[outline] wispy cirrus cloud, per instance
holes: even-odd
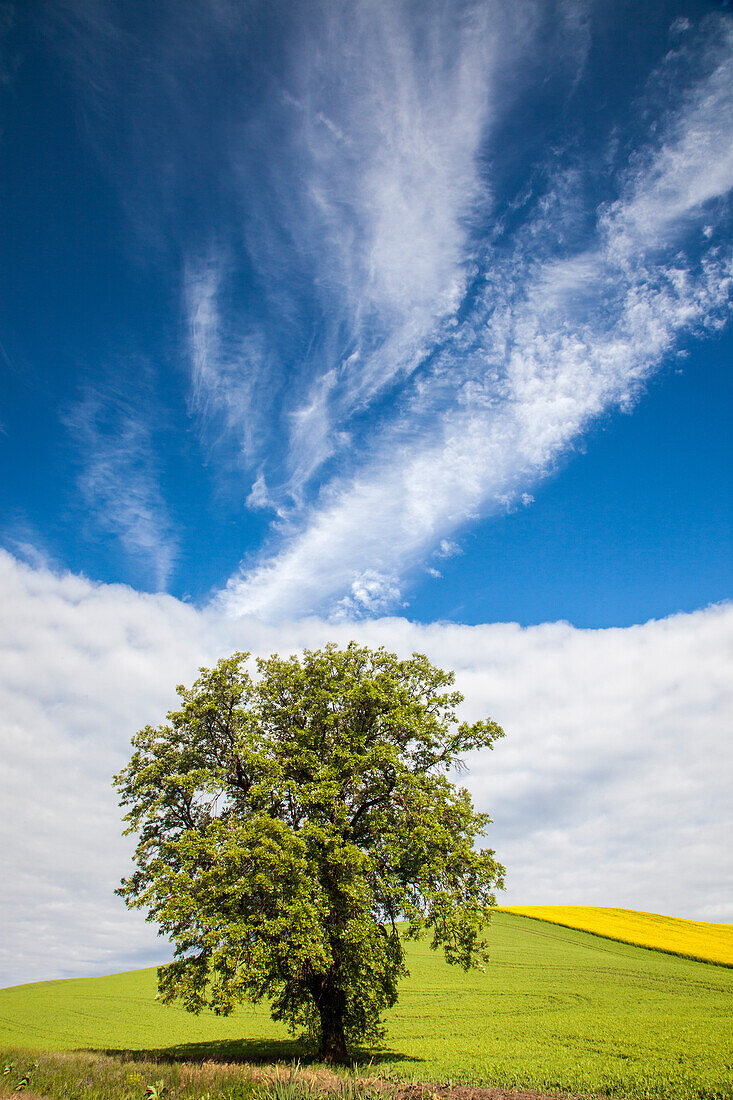
[[[599,209],[591,239],[577,251],[557,250],[558,230],[588,211],[568,209],[566,180],[551,187],[519,234],[487,251],[471,304],[452,334],[435,347],[431,362],[403,397],[398,417],[382,426],[369,456],[349,478],[327,484],[297,533],[280,550],[232,578],[221,598],[231,612],[275,617],[320,608],[337,614],[370,613],[399,599],[400,581],[444,537],[471,518],[505,506],[551,469],[556,461],[601,414],[634,401],[644,382],[673,349],[680,335],[722,325],[730,300],[731,255],[718,241],[716,230],[727,215],[725,201],[733,182],[733,34],[730,21],[719,22],[717,40],[707,47],[707,71],[681,97],[677,108],[663,117],[630,168],[618,173],[617,198]]]
[[[415,21],[404,4],[358,3],[348,8],[321,3],[293,13],[297,32],[286,40],[284,63],[258,119],[246,122],[243,142],[235,131],[230,136],[247,256],[266,291],[266,310],[273,310],[291,339],[269,336],[269,356],[232,355],[232,329],[240,332],[243,318],[224,306],[228,289],[226,260],[220,256],[213,294],[210,258],[208,279],[194,269],[186,285],[196,389],[215,403],[226,402],[232,429],[238,425],[245,449],[250,454],[253,429],[271,414],[266,402],[237,404],[266,373],[268,389],[281,389],[276,426],[285,443],[273,473],[283,495],[299,501],[310,479],[332,455],[350,443],[349,421],[393,381],[410,373],[430,347],[436,329],[459,303],[466,286],[467,218],[484,188],[476,158],[491,106],[491,84],[498,31],[492,15],[508,30],[503,9],[459,3],[455,10],[428,3]],[[217,309],[218,321],[203,328],[199,318]]]
[[[212,296],[211,257],[191,268],[186,287],[195,386],[232,411],[230,425],[236,428],[238,397],[265,389],[276,401],[245,402],[238,413],[241,437],[249,459],[253,429],[268,447],[266,480],[283,504],[301,506],[312,494],[327,463],[363,446],[371,411],[386,395],[394,396],[441,340],[468,288],[481,235],[476,226],[492,217],[492,180],[483,156],[485,140],[531,68],[541,33],[554,63],[582,67],[588,36],[576,3],[551,4],[554,27],[548,34],[545,8],[539,4],[470,3],[412,5],[374,2],[350,5],[314,4],[296,9],[269,100],[229,135],[241,220],[241,245],[259,287],[257,324],[266,344],[257,356],[230,353],[247,321],[233,300],[232,287],[242,270],[223,249],[216,264],[216,293]],[[199,318],[214,311],[218,318],[203,334]]]
[[[227,471],[240,471],[242,503],[276,513],[269,540],[259,553],[243,546],[244,563],[219,597],[230,612],[273,616],[310,612],[350,616],[399,605],[409,576],[465,524],[519,500],[529,505],[532,489],[600,416],[632,403],[684,336],[716,328],[726,311],[731,267],[723,236],[731,178],[731,16],[719,13],[698,24],[669,17],[669,50],[637,103],[592,137],[573,127],[599,24],[591,0],[458,0],[450,4],[358,0],[353,4],[255,2],[243,7],[193,0],[184,16],[167,0],[156,7],[156,55],[145,65],[116,3],[99,0],[65,0],[81,28],[67,53],[97,98],[114,100],[133,170],[117,173],[128,202],[175,255],[184,311],[182,345],[190,370],[190,410]],[[531,122],[553,101],[554,132]]]
[[[164,590],[176,563],[177,551],[176,540],[159,485],[160,472],[156,461],[152,427],[145,411],[113,386],[103,390],[89,387],[80,401],[65,412],[64,420],[78,454],[79,468],[77,484],[84,506],[97,529],[117,539],[135,571],[157,590]]]

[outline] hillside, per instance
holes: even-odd
[[[526,907],[504,907],[502,911],[585,931],[621,942],[726,966],[733,966],[733,925],[694,921],[632,910],[601,907],[555,906],[530,906]]]
[[[448,966],[424,944],[408,945],[411,976],[402,985],[399,1003],[389,1015],[386,1047],[381,1053],[371,1052],[379,1072],[405,1079],[523,1085],[547,1089],[592,1090],[618,1096],[685,1097],[733,1097],[733,971],[640,948],[519,915],[500,912],[490,932],[493,960],[484,973],[466,973]],[[308,1053],[268,1018],[266,1008],[240,1008],[232,1017],[196,1016],[155,1002],[155,970],[143,970],[100,978],[46,982],[0,990],[0,1045],[53,1049],[92,1048],[192,1059],[290,1060]]]

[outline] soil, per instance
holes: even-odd
[[[569,1092],[536,1092],[532,1089],[498,1089],[461,1086],[450,1088],[440,1085],[433,1086],[425,1085],[421,1087],[410,1086],[404,1090],[397,1087],[393,1095],[403,1100],[580,1100]]]
[[[385,1100],[582,1100],[577,1094],[556,1091],[552,1092],[522,1089],[481,1086],[449,1085],[418,1082],[410,1083],[393,1082],[379,1077],[361,1077],[357,1078],[361,1087],[383,1093]],[[324,1070],[311,1071],[302,1067],[298,1076],[306,1079],[317,1094],[337,1100],[344,1083],[343,1078]],[[596,1096],[595,1100],[604,1100],[603,1096]]]
[[[402,1087],[398,1085],[391,1094],[401,1100],[580,1100],[575,1094],[539,1092],[534,1090],[518,1090],[488,1087],[427,1085]]]

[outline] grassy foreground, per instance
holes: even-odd
[[[31,1053],[9,1049],[0,1060],[0,1097],[21,1094],[28,1099],[50,1097],[65,1100],[71,1097],[87,1100],[132,1100],[141,1096],[148,1100],[280,1100],[409,1100],[399,1095],[398,1087],[379,1085],[368,1078],[345,1071],[339,1073],[295,1065],[262,1067],[253,1065],[179,1062],[157,1063],[86,1052],[43,1052]],[[419,1100],[433,1100],[426,1096]]]
[[[733,970],[646,950],[568,928],[509,913],[498,913],[491,931],[493,960],[484,973],[466,973],[449,967],[424,944],[409,945],[410,978],[403,983],[397,1007],[388,1016],[388,1038],[384,1050],[363,1052],[364,1062],[374,1059],[370,1072],[397,1080],[512,1086],[666,1100],[731,1100],[733,1096]],[[0,990],[0,1046],[43,1050],[94,1049],[159,1060],[273,1062],[307,1058],[307,1052],[270,1020],[266,1010],[243,1007],[226,1020],[204,1013],[198,1018],[155,1002],[155,970],[143,970],[102,978],[39,983]]]
[[[623,942],[679,955],[685,957],[733,967],[733,925],[693,921],[638,911],[600,907],[558,906],[530,906],[526,907],[507,907],[502,911],[526,916],[575,929],[582,930]]]

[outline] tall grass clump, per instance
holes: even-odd
[[[205,1062],[200,1064],[141,1060],[90,1052],[45,1052],[10,1049],[0,1054],[0,1096],[27,1097],[39,1096],[53,1100],[315,1100],[328,1096],[336,1100],[375,1100],[383,1094],[374,1084],[355,1075],[299,1066],[256,1066],[245,1064]]]

